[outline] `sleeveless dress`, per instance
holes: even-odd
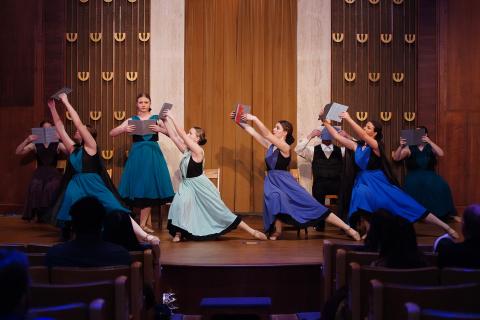
[[[436,162],[436,157],[430,144],[426,144],[421,152],[417,146],[410,146],[411,153],[410,157],[406,159],[406,163],[408,171],[405,179],[404,190],[416,200],[439,218],[443,218],[456,213],[450,188],[446,181],[433,170]]]
[[[29,185],[25,204],[22,219],[29,220],[33,219],[36,213],[45,213],[53,206],[58,195],[59,188],[61,183],[62,175],[56,167],[58,159],[58,142],[54,143],[50,143],[47,148],[42,144],[35,144],[37,167],[33,174],[32,179]],[[43,217],[38,216],[37,217],[40,221]]]
[[[267,151],[265,159],[267,170],[267,174],[264,181],[264,229],[267,233],[273,230],[275,218],[279,218],[282,222],[299,227],[315,226],[327,217],[330,213],[329,209],[322,205],[307,192],[295,179],[288,170],[290,158],[283,157],[279,150],[272,144]]]
[[[174,237],[176,232],[180,232],[183,237],[193,240],[204,240],[213,239],[236,228],[241,221],[241,218],[232,213],[224,203],[221,198],[220,194],[215,186],[203,173],[203,163],[196,163],[191,157],[191,151],[185,151],[180,163],[180,169],[182,177],[178,191],[175,195],[169,210],[167,227],[171,235]]]
[[[133,141],[121,179],[119,187],[119,192],[121,196],[128,205],[141,208],[159,205],[170,201],[174,195],[174,191],[165,159],[158,143],[158,134],[143,135],[132,135]],[[153,115],[148,119],[153,120],[158,120],[158,115]],[[136,115],[131,118],[134,120],[142,120]]]
[[[364,149],[358,143],[355,153],[355,162],[358,168],[352,192],[349,213],[349,222],[355,219],[359,213],[364,213],[371,214],[380,209],[385,209],[395,215],[400,216],[413,223],[425,217],[429,212],[426,208],[421,205],[401,189],[390,182],[381,168],[381,158],[376,155],[368,145]]]
[[[124,207],[114,193],[117,193],[113,185],[109,179],[102,164],[98,153],[91,157],[82,147],[78,147],[70,154],[66,177],[66,187],[62,196],[59,200],[60,204],[56,217],[57,223],[61,225],[64,221],[70,221],[71,217],[69,213],[71,207],[75,202],[84,197],[89,196],[97,198],[105,208],[108,214],[115,211],[130,214],[130,210]]]

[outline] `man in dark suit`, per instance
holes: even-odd
[[[480,268],[480,204],[473,204],[466,208],[463,214],[462,231],[464,238],[464,242],[455,243],[448,235],[440,237],[436,242],[436,250],[438,253],[438,261],[439,267],[449,267],[472,268]]]
[[[47,266],[92,267],[96,267],[120,265],[131,265],[131,258],[129,252],[124,248],[118,245],[108,242],[102,240],[102,226],[106,211],[102,204],[95,197],[85,197],[76,202],[71,208],[70,213],[72,220],[72,228],[76,235],[74,240],[64,243],[56,245],[50,248],[46,256],[46,262]]]

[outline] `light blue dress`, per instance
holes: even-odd
[[[129,152],[128,157],[121,179],[119,187],[119,192],[121,196],[128,205],[141,208],[159,205],[166,202],[171,201],[174,194],[169,172],[165,159],[158,143],[158,134],[153,134],[144,136],[132,135],[133,143]],[[158,120],[158,115],[152,115],[149,119],[154,120]],[[131,118],[134,120],[141,120],[136,115]]]
[[[173,237],[177,231],[181,233],[183,237],[193,240],[204,240],[213,239],[236,228],[242,219],[231,212],[222,200],[219,192],[215,186],[203,173],[203,164],[194,162],[191,158],[191,151],[185,151],[180,163],[180,169],[182,177],[178,191],[175,195],[169,211],[167,228]],[[197,175],[191,177],[187,175],[189,164],[196,168]]]

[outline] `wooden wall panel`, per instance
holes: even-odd
[[[414,127],[417,121],[406,121],[403,116],[405,112],[416,112],[417,50],[416,40],[411,44],[406,42],[405,35],[410,34],[416,36],[417,17],[416,10],[417,1],[407,0],[397,4],[390,0],[382,0],[378,1],[362,0],[349,1],[341,0],[332,0],[332,100],[351,106],[349,110],[352,117],[363,124],[370,119],[383,120],[386,150],[391,150],[398,145],[399,133],[400,129]],[[393,81],[391,73],[401,73],[404,80],[397,82]],[[363,121],[363,116],[356,117],[356,112],[366,112],[369,116]],[[387,35],[384,40],[391,36],[391,41],[381,41],[381,34]],[[381,112],[391,113],[391,120],[388,114],[384,114],[386,120],[381,119]],[[376,74],[380,76],[376,81]]]
[[[97,141],[108,170],[112,169],[114,182],[119,181],[130,143],[130,138],[125,134],[112,139],[108,134],[111,129],[123,121],[122,114],[126,118],[136,113],[135,98],[139,92],[149,92],[150,58],[150,48],[149,44],[150,30],[150,0],[122,1],[114,1],[108,2],[99,0],[82,2],[77,0],[67,0],[67,34],[76,34],[77,39],[73,41],[65,40],[66,51],[67,85],[73,88],[71,101],[78,111],[84,122],[94,125],[98,132]],[[73,124],[67,120],[67,131],[74,132]],[[80,78],[88,72],[88,79]],[[86,72],[80,76],[78,72]]]
[[[457,207],[461,210],[466,206],[472,203],[478,203],[480,196],[480,190],[477,186],[480,176],[478,168],[478,160],[480,156],[480,143],[478,137],[480,133],[480,79],[478,75],[480,71],[480,64],[478,60],[480,53],[480,44],[476,41],[480,23],[478,16],[480,9],[480,2],[472,0],[457,1],[449,0],[437,1],[438,59],[439,84],[438,91],[438,141],[447,155],[440,161],[440,173],[447,179],[450,184]]]
[[[0,180],[2,184],[0,188],[0,213],[15,212],[19,213],[23,205],[27,187],[34,169],[33,156],[21,158],[15,155],[15,149],[30,133],[30,128],[37,126],[46,117],[46,97],[52,94],[55,89],[64,84],[64,52],[61,48],[64,44],[65,20],[65,11],[64,0],[9,0],[2,2],[2,10],[0,10],[0,41],[2,45],[0,52],[0,128],[0,147],[3,151],[0,161]]]
[[[288,119],[296,126],[296,0],[280,1],[237,0],[233,1],[207,0],[187,0],[186,5],[185,80],[185,127],[196,125],[206,128],[208,142],[206,146],[206,168],[220,167],[222,174],[222,196],[227,205],[234,211],[245,212],[259,212],[263,210],[263,179],[265,168],[263,161],[265,150],[234,124],[227,116],[239,102],[251,105],[253,113],[263,120],[268,127],[272,127],[277,120]]]

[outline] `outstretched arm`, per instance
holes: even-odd
[[[288,144],[283,140],[273,135],[259,119],[255,116],[247,113],[248,114],[244,114],[243,118],[246,120],[250,120],[251,121],[255,124],[259,131],[262,137],[268,141],[269,143],[273,144],[281,151],[284,156],[290,154],[290,145]]]
[[[34,145],[32,142],[36,140],[38,137],[35,135],[29,135],[24,141],[17,146],[15,153],[17,155],[23,155],[27,154],[32,151],[34,151],[36,150]]]
[[[258,133],[252,126],[247,123],[241,122],[242,123],[238,123],[238,125],[254,138],[259,143],[266,148],[268,148],[270,146],[270,142],[269,142]],[[233,119],[235,118],[235,111],[230,113],[230,118]]]
[[[327,129],[329,133],[333,138],[335,140],[342,145],[349,149],[354,151],[357,147],[357,143],[339,134],[331,124],[331,120],[324,120],[323,123],[324,125]]]
[[[63,93],[58,96],[64,104],[71,117],[74,124],[79,133],[82,138],[84,145],[85,151],[90,155],[95,155],[97,152],[97,145],[95,140],[81,120],[78,114],[69,101],[66,94]]]
[[[170,119],[168,117],[163,120],[168,134],[167,135],[174,143],[176,145],[180,152],[184,153],[187,149],[187,147],[183,141],[177,134]]]
[[[381,155],[380,154],[378,143],[375,139],[367,134],[360,125],[357,124],[350,116],[348,112],[344,112],[340,114],[340,117],[350,124],[354,132],[360,140],[362,140],[366,142],[372,149],[377,156]]]
[[[203,161],[204,157],[204,152],[202,148],[188,136],[183,127],[179,125],[177,121],[173,115],[170,110],[166,112],[166,115],[172,123],[175,130],[178,135],[183,141],[188,148],[192,153],[192,156],[195,161],[195,162],[199,162]]]
[[[69,136],[66,131],[63,123],[59,116],[55,106],[55,101],[52,99],[48,101],[48,106],[50,110],[55,127],[58,134],[64,145],[68,153],[74,152],[73,151],[75,143],[74,142]]]

